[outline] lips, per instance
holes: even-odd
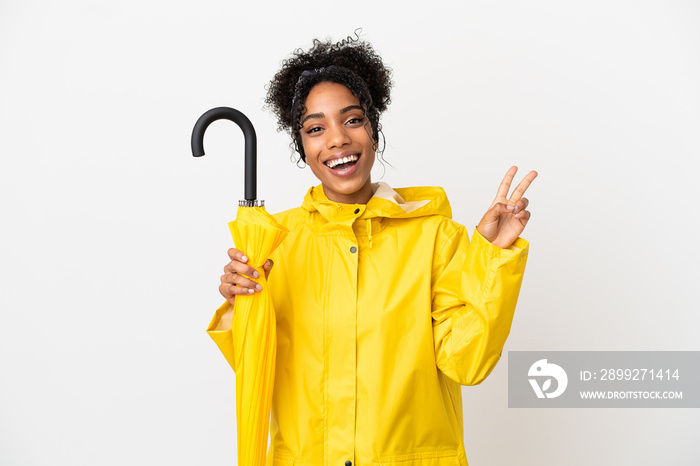
[[[348,152],[344,154],[338,154],[340,155],[324,162],[324,164],[331,174],[337,177],[349,177],[355,173],[360,165],[361,154],[359,153]]]

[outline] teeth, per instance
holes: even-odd
[[[329,168],[333,168],[338,165],[358,160],[358,156],[354,154],[352,154],[352,155],[337,159],[326,162],[326,164]]]

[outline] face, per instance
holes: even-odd
[[[325,195],[332,201],[351,204],[365,204],[372,197],[371,172],[375,157],[374,144],[370,122],[365,115],[358,98],[344,85],[328,82],[322,82],[313,87],[305,102],[306,111],[301,118],[302,126],[300,133],[307,163],[315,175],[322,183]]]

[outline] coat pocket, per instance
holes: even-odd
[[[425,453],[413,455],[404,455],[393,457],[385,457],[380,460],[379,465],[386,466],[467,466],[465,457],[463,462],[459,459],[462,457],[458,452],[451,451],[447,452],[439,452]]]

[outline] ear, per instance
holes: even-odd
[[[379,128],[379,124],[376,126],[378,126],[377,130],[372,129],[373,134],[372,135],[372,139],[374,140],[373,149],[375,152],[377,151],[379,146],[380,136],[381,129]]]

